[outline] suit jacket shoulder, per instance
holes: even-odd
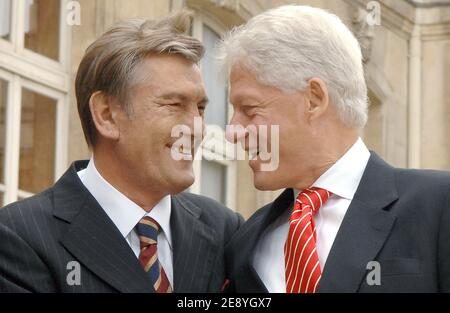
[[[0,247],[0,292],[153,292],[153,287],[135,255],[123,236],[95,199],[87,190],[78,178],[76,172],[88,163],[76,161],[69,169],[50,189],[31,197],[11,204],[0,210],[0,236],[2,240]],[[224,246],[242,223],[243,217],[215,201],[201,196],[184,193],[172,197],[172,213],[171,220],[174,278],[174,292],[219,292],[225,278],[224,255]],[[80,274],[79,281],[70,281],[70,272],[73,264],[77,264]]]
[[[406,169],[399,169],[394,169],[395,177],[395,183],[398,195],[397,204],[393,206],[391,210],[398,218],[404,217],[405,220],[415,221],[420,224],[419,228],[423,228],[427,232],[427,236],[434,234],[438,235],[438,232],[445,216],[450,215],[450,172],[445,171]],[[450,228],[450,224],[444,227]]]
[[[7,292],[22,292],[26,291],[45,292],[52,292],[56,291],[56,285],[52,277],[51,272],[55,269],[50,266],[48,251],[55,251],[55,241],[48,240],[49,236],[56,238],[60,237],[59,230],[51,225],[53,218],[51,200],[51,189],[44,192],[23,200],[8,205],[0,210],[0,232],[2,239],[2,243],[0,251],[0,291]]]
[[[421,169],[407,169],[395,168],[396,183],[399,193],[405,194],[409,193],[428,192],[432,193],[432,196],[447,197],[450,190],[450,171],[444,171]]]
[[[207,197],[186,192],[183,192],[173,197],[178,201],[184,203],[186,208],[195,214],[199,214],[199,218],[207,224],[218,230],[222,230],[221,232],[228,235],[228,237],[236,232],[236,230],[240,228],[244,221],[243,217],[238,213],[234,211],[215,200]]]
[[[52,187],[43,192],[10,204],[0,209],[0,224],[11,229],[23,238],[30,242],[35,242],[37,236],[32,236],[32,229],[40,228],[44,228],[44,225],[37,225],[37,221],[44,220],[50,220],[53,215],[53,209],[51,197],[52,195]]]

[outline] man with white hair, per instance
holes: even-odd
[[[358,41],[338,17],[321,9],[304,6],[290,5],[273,9],[254,17],[246,24],[235,29],[224,39],[219,48],[220,58],[229,73],[230,100],[235,110],[230,124],[244,126],[279,125],[279,142],[267,142],[269,149],[279,144],[279,167],[273,171],[262,171],[262,165],[270,162],[259,155],[260,146],[252,147],[248,132],[228,132],[228,140],[241,142],[247,151],[257,150],[250,158],[249,164],[253,171],[255,188],[262,190],[286,189],[275,201],[259,209],[235,235],[228,246],[227,264],[230,281],[229,290],[237,292],[277,292],[300,293],[329,292],[450,292],[450,174],[445,172],[393,168],[367,149],[359,135],[367,120],[367,88],[365,83],[361,52]]]

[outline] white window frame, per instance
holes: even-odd
[[[203,153],[202,160],[205,156],[213,160],[209,161],[225,166],[226,170],[225,195],[225,205],[233,209],[236,208],[237,171],[237,162],[233,160],[234,156],[230,154],[231,149],[227,149],[228,155],[226,155],[217,151],[213,152],[207,149],[199,149],[198,154]],[[224,34],[226,30],[226,27],[213,17],[203,12],[196,11],[194,17],[192,28],[192,36],[202,41],[203,37],[203,29],[204,25],[210,28],[220,36]],[[201,193],[201,160],[195,160],[193,163],[194,173],[196,178],[194,183],[189,190],[194,193],[199,194]],[[227,117],[227,122],[229,121],[232,115],[232,107],[228,102]],[[223,130],[219,136],[225,136],[225,132]],[[216,147],[220,147],[222,144],[218,142],[217,143]],[[202,143],[202,148],[205,146],[205,142]],[[200,159],[200,154],[195,157]]]
[[[7,204],[32,195],[32,193],[19,189],[20,130],[21,129],[22,89],[25,88],[29,90],[56,100],[56,137],[55,149],[54,180],[58,179],[64,172],[68,162],[69,89],[70,83],[70,56],[71,28],[66,24],[67,6],[68,0],[60,0],[59,47],[59,61],[53,60],[30,50],[24,48],[24,18],[25,0],[13,0],[11,4],[11,23],[9,40],[0,38],[0,78],[8,82],[5,124],[6,136],[5,140],[4,173],[4,184],[0,185],[0,191],[4,191],[3,204]]]

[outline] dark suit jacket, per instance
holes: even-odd
[[[322,272],[322,276],[317,292],[450,292],[450,173],[437,171],[397,169],[390,166],[380,159],[376,154],[372,153],[362,179],[340,227]],[[294,198],[292,189],[287,189],[273,202],[261,208],[247,221],[233,237],[227,248],[227,264],[231,281],[229,292],[268,292],[252,265],[252,259],[255,246],[266,227],[292,205]],[[369,261],[378,261],[380,266],[380,285],[372,285],[372,279],[367,280],[366,276],[373,268],[366,269]]]
[[[11,204],[0,210],[0,292],[154,292],[152,285],[131,248],[101,207],[80,181],[76,172],[87,165],[87,161],[79,161],[74,163],[55,185],[42,193],[21,201]],[[215,201],[208,198],[187,193],[182,193],[172,197],[171,229],[172,233],[174,284],[174,292],[219,292],[225,280],[224,246],[242,223],[242,217]],[[67,283],[67,277],[73,285],[73,265],[72,261],[77,261],[80,265],[81,284],[72,286]]]

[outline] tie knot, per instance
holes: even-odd
[[[159,225],[153,218],[149,217],[143,217],[139,222],[136,227],[137,233],[140,239],[141,243],[152,244],[156,244],[157,242],[157,238],[160,226]]]
[[[328,199],[331,193],[324,189],[315,187],[311,187],[304,190],[297,196],[296,201],[300,205],[302,209],[308,207],[310,207],[313,216],[319,209]]]

